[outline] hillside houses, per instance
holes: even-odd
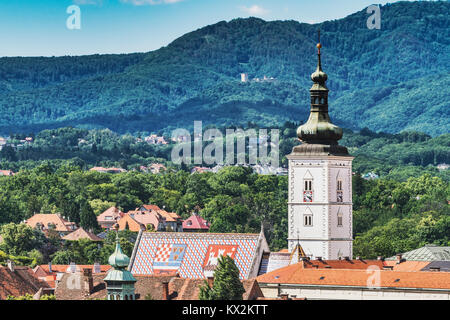
[[[15,173],[11,170],[0,170],[0,176],[13,176],[14,174]]]
[[[183,232],[183,220],[180,216],[173,212],[169,212],[155,205],[145,204],[140,207],[125,213],[114,207],[108,209],[97,217],[97,221],[102,228],[109,230],[117,223],[119,227],[119,230],[123,230],[127,229],[134,232],[138,232],[141,230],[146,230],[150,229],[156,231],[164,231]]]
[[[55,231],[62,237],[76,230],[77,228],[76,224],[65,219],[59,214],[35,214],[24,222],[33,229],[37,228],[45,233],[51,230]]]
[[[152,135],[145,137],[144,140],[146,142],[149,144],[156,145],[164,145],[168,144],[168,143],[163,136],[157,136],[156,134],[152,134]]]
[[[126,169],[118,168],[110,168],[98,167],[94,167],[89,170],[92,171],[104,173],[120,173],[127,172],[127,170]]]
[[[155,163],[148,166],[140,166],[140,171],[148,173],[157,174],[161,173],[167,170],[166,166],[165,166],[162,164],[158,163]]]

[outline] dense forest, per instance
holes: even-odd
[[[18,263],[30,265],[50,261],[54,263],[91,263],[98,261],[105,263],[114,246],[113,235],[109,236],[102,247],[89,241],[63,242],[55,236],[44,237],[40,231],[33,230],[19,223],[36,213],[58,213],[88,229],[99,230],[95,217],[111,206],[117,206],[126,212],[146,203],[152,203],[178,213],[185,218],[196,211],[211,222],[211,232],[259,232],[262,223],[272,251],[286,247],[287,223],[287,176],[257,175],[248,167],[231,166],[214,173],[190,174],[190,167],[171,164],[170,154],[174,144],[159,146],[151,145],[132,135],[120,135],[109,130],[81,129],[69,127],[42,131],[32,136],[33,142],[20,148],[4,147],[0,152],[1,168],[14,170],[16,175],[0,177],[0,231],[3,241],[0,245],[0,264],[11,258]],[[355,156],[353,181],[355,254],[369,259],[381,255],[388,256],[429,243],[449,245],[450,215],[448,203],[450,196],[450,176],[448,170],[438,170],[436,166],[450,159],[450,134],[445,134],[434,138],[426,134],[412,131],[397,134],[375,133],[366,128],[357,133],[347,129],[341,142],[349,148],[351,154]],[[287,122],[279,128],[281,164],[286,165],[286,156],[298,142],[295,137],[296,123]],[[133,169],[160,161],[170,169],[161,174],[144,173]],[[95,165],[118,166],[131,170],[125,173],[109,174],[86,170]],[[123,247],[130,255],[136,235],[124,230],[120,235]],[[9,142],[20,142],[27,134],[11,134]],[[380,175],[379,179],[365,180],[361,175],[370,172]],[[250,123],[249,128],[258,129],[258,125]]]
[[[87,240],[64,243],[51,235],[46,239],[41,231],[33,230],[20,222],[37,212],[48,213],[58,213],[86,228],[98,230],[95,216],[114,204],[126,211],[137,207],[144,203],[151,203],[177,213],[185,218],[198,209],[202,216],[211,222],[211,232],[259,232],[262,224],[272,251],[287,247],[287,204],[288,176],[262,175],[254,174],[250,168],[240,167],[225,167],[217,173],[204,173],[192,174],[182,171],[154,175],[134,171],[118,174],[113,174],[83,171],[78,167],[70,165],[63,166],[56,170],[47,165],[41,165],[31,170],[23,171],[13,177],[0,177],[0,220],[2,240],[0,247],[0,262],[4,262],[8,257],[25,264],[44,263],[51,260],[55,263],[67,263],[71,261],[78,263],[106,262],[113,249],[114,235],[110,234],[103,247]],[[367,181],[357,174],[353,177],[354,195],[354,254],[366,258],[373,258],[380,255],[387,256],[414,249],[428,243],[450,245],[450,219],[448,201],[450,194],[449,182],[427,174],[401,182],[385,178]],[[136,236],[126,230],[120,234],[124,249],[129,255]]]
[[[375,132],[397,133],[406,130],[420,131],[434,136],[448,132],[450,124],[448,97],[450,58],[450,4],[446,1],[399,2],[382,6],[382,29],[369,31],[366,26],[367,14],[364,9],[345,18],[312,25],[295,21],[265,21],[257,18],[237,19],[227,22],[223,21],[186,34],[159,50],[141,54],[70,57],[0,58],[0,133],[40,131],[60,127],[107,128],[120,133],[163,130],[167,133],[176,127],[189,128],[196,119],[219,126],[242,125],[251,121],[263,127],[280,126],[286,121],[305,121],[308,114],[308,90],[311,85],[309,75],[314,71],[317,61],[315,45],[317,41],[317,28],[322,29],[323,66],[329,77],[328,85],[331,91],[331,116],[337,124],[356,131],[366,127]],[[275,81],[241,83],[238,76],[242,72],[248,73],[250,78],[274,77]]]
[[[43,164],[50,165],[54,171],[63,166],[69,164],[86,170],[94,166],[113,167],[119,167],[131,170],[154,163],[161,163],[174,170],[190,170],[194,164],[183,167],[171,163],[171,153],[175,143],[170,143],[166,145],[153,145],[141,140],[145,136],[120,135],[107,129],[100,130],[92,129],[91,130],[67,127],[57,129],[45,130],[36,134],[11,134],[9,144],[18,143],[30,135],[34,141],[19,148],[5,146],[0,152],[0,169],[6,169],[18,172],[23,169],[30,169]],[[365,128],[359,132],[346,129],[343,138],[340,143],[348,147],[350,152],[355,158],[353,165],[354,171],[363,174],[372,172],[382,177],[392,178],[399,181],[405,181],[411,176],[417,177],[425,173],[440,177],[446,181],[450,181],[450,175],[447,170],[438,170],[437,165],[450,162],[450,134],[444,134],[433,138],[426,134],[413,131],[407,131],[397,134],[377,133]],[[287,167],[286,155],[292,151],[292,147],[299,143],[296,134],[297,123],[286,122],[283,126],[267,129],[278,129],[280,134],[279,149],[281,166]],[[255,129],[257,133],[260,128],[255,123],[248,123],[244,130]],[[218,128],[223,133],[225,137],[225,128]],[[211,142],[203,141],[204,147]],[[170,135],[165,138],[170,141]]]

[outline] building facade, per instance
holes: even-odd
[[[311,100],[311,109],[308,121],[297,129],[297,136],[302,143],[294,147],[292,153],[287,156],[289,163],[288,225],[288,241],[289,251],[292,251],[297,244],[301,245],[307,255],[313,258],[335,259],[352,256],[352,158],[349,154],[347,148],[339,145],[338,140],[342,139],[343,129],[331,123],[328,113],[328,90],[326,86],[327,74],[322,70],[321,61],[320,42],[318,46],[318,65],[316,71],[310,76],[314,84],[310,90]]]

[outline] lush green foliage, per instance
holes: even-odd
[[[239,278],[239,270],[231,257],[227,256],[219,256],[218,263],[214,273],[214,282],[211,288],[206,281],[202,287],[200,287],[199,300],[242,300],[242,296],[245,291],[242,283]]]
[[[7,298],[7,300],[34,300],[33,295],[29,294],[27,294],[23,296],[13,296],[9,295]],[[55,295],[51,294],[52,295],[43,295],[38,299],[41,300],[56,300],[56,299]]]
[[[322,31],[323,65],[330,78],[328,83],[331,90],[331,114],[336,123],[348,128],[357,129],[366,126],[375,131],[398,132],[402,130],[419,130],[434,135],[446,133],[450,124],[448,98],[450,59],[450,3],[445,1],[433,2],[418,1],[389,4],[382,7],[382,30],[370,30],[366,28],[367,12],[363,10],[342,19],[312,25],[293,21],[276,21],[268,22],[254,18],[223,21],[184,35],[167,46],[155,51],[143,54],[47,58],[0,58],[0,132],[5,133],[18,130],[33,131],[70,125],[79,127],[106,128],[122,132],[151,131],[191,126],[194,119],[221,126],[240,125],[253,121],[263,126],[278,126],[285,121],[305,121],[309,110],[308,88],[311,84],[308,77],[316,65],[316,31],[319,26]],[[240,83],[238,78],[240,72],[247,72],[252,77],[274,76],[277,81]]]
[[[368,258],[374,258],[378,256],[389,256],[414,249],[427,244],[450,246],[450,210],[447,202],[450,198],[450,184],[438,178],[426,174],[418,178],[411,178],[404,182],[384,179],[365,181],[358,176],[354,176],[354,232],[355,238],[353,254]]]

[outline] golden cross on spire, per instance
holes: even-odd
[[[318,29],[318,42],[317,46],[318,50],[318,54],[320,55],[320,50],[322,46],[320,42],[320,29]]]

